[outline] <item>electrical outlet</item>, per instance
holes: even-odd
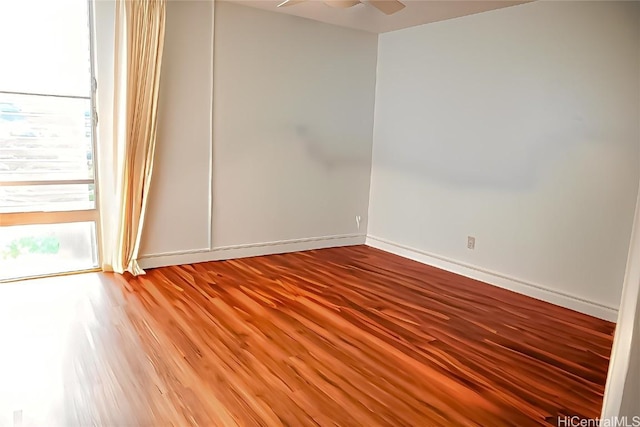
[[[355,218],[358,231],[360,229],[361,217],[360,215],[356,215]]]
[[[475,237],[471,236],[468,236],[468,239],[467,248],[471,250],[475,249],[475,241],[476,241]]]

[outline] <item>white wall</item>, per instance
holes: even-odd
[[[633,416],[640,416],[640,195],[639,193],[635,214],[633,229],[628,256],[620,306],[610,360],[602,410],[601,418],[613,419],[614,417],[625,416],[629,417],[629,425]]]
[[[376,35],[220,1],[217,5],[215,48],[214,89],[214,245],[225,246],[234,244],[357,233],[355,215],[366,216],[370,175],[377,44]],[[363,222],[361,232],[367,229]]]
[[[160,84],[157,145],[148,208],[141,249],[141,255],[209,248],[209,206],[210,184],[209,171],[211,139],[212,53],[213,3],[209,1],[168,1],[167,6],[165,41]]]
[[[602,411],[602,418],[612,418],[618,416],[640,416],[640,196],[636,210],[635,221],[628,258],[620,307],[609,366]]]
[[[147,267],[253,254],[364,242],[370,178],[377,35],[222,2],[216,2],[214,43],[212,51],[212,2],[182,1],[168,3],[165,48],[161,81],[159,132],[148,216],[142,246],[143,266]],[[263,249],[242,252],[226,250],[253,248],[257,246]],[[356,226],[355,215],[363,216],[360,229]],[[211,59],[215,51],[212,80]],[[210,123],[212,106],[213,110],[213,128]]]
[[[380,35],[379,44],[369,229],[370,243],[455,270],[544,299],[613,320],[618,309],[638,185],[639,93],[640,4],[633,2],[536,2]],[[475,251],[466,249],[468,235],[477,237]]]
[[[620,416],[626,416],[630,419],[633,417],[640,417],[640,302],[636,304],[635,321],[635,325],[630,348],[628,367],[622,398]]]

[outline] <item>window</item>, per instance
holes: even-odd
[[[90,8],[87,0],[8,0],[0,3],[0,38],[3,42],[0,76],[0,280],[95,268],[98,264],[96,238],[97,220],[93,133],[94,129],[93,86],[90,43]]]

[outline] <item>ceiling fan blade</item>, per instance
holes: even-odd
[[[360,1],[358,0],[326,0],[323,2],[329,6],[337,8],[348,8],[356,5],[360,3]]]
[[[277,7],[290,6],[304,2],[305,0],[286,0],[281,3],[277,5]]]
[[[395,13],[405,8],[404,4],[397,0],[368,0],[367,3],[376,8],[385,14],[390,15]]]

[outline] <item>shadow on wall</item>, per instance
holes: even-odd
[[[264,124],[248,129],[237,129],[237,136],[222,147],[229,156],[229,161],[239,161],[245,159],[261,162],[269,159],[273,162],[286,164],[302,162],[309,167],[316,166],[327,172],[351,169],[363,169],[370,170],[371,156],[371,137],[356,134],[347,130],[336,130],[328,126],[301,124],[298,120],[298,124],[281,122],[275,125],[269,124]],[[256,158],[258,152],[261,159]]]
[[[424,119],[429,113],[424,111],[406,115],[384,111],[385,122],[377,127],[373,161],[378,167],[421,176],[444,185],[470,188],[526,191],[535,187],[550,166],[571,164],[585,154],[602,153],[612,159],[600,159],[605,165],[615,161],[625,161],[632,149],[628,137],[631,131],[614,122],[592,121],[586,117],[598,117],[585,110],[588,106],[567,94],[565,99],[557,95],[548,95],[546,101],[533,94],[531,99],[500,109],[474,114],[470,105],[449,105],[449,111],[441,109],[432,119]],[[573,105],[573,116],[567,120],[567,112],[557,111],[560,106]],[[546,111],[535,110],[531,105],[542,105],[550,106]],[[592,172],[596,174],[606,169],[596,167]],[[459,118],[459,122],[451,122],[450,117]]]
[[[317,129],[313,129],[305,125],[298,125],[293,127],[294,140],[304,148],[304,152],[314,161],[318,163],[328,170],[345,167],[356,167],[369,166],[369,153],[363,150],[363,144],[355,144],[353,143],[357,136],[341,134],[339,135],[334,134],[328,138],[324,136],[322,131]]]

